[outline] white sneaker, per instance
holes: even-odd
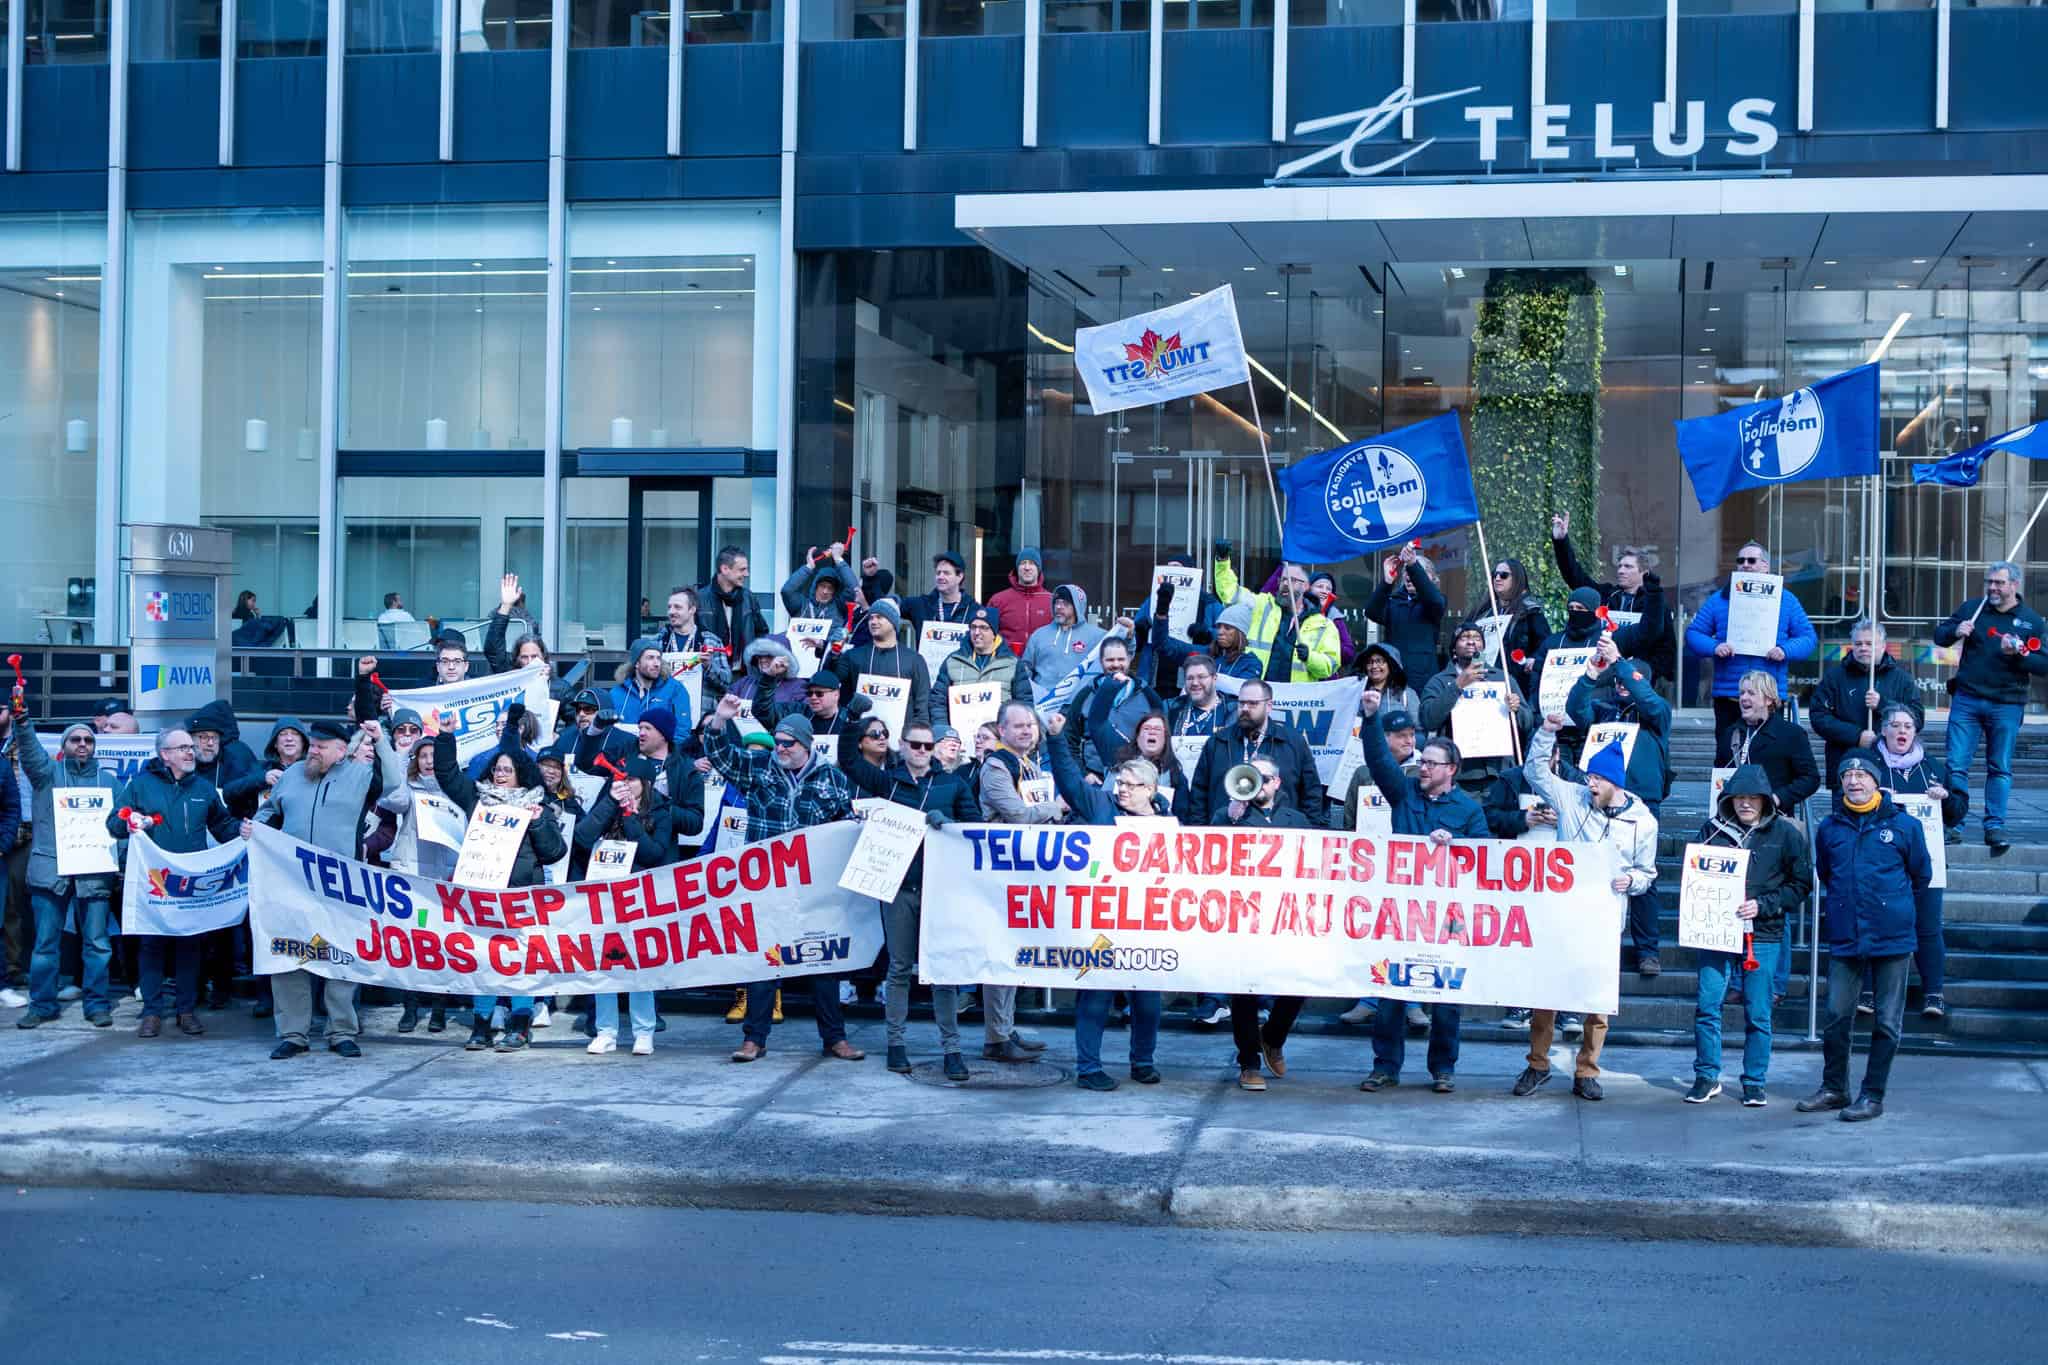
[[[1361,1026],[1371,1022],[1376,1018],[1376,1007],[1361,1003],[1342,1013],[1338,1017],[1339,1021],[1347,1025]]]
[[[1199,1016],[1193,1021],[1198,1024],[1212,1027],[1227,1021],[1229,1017],[1229,1010],[1227,1004],[1219,1004],[1211,1009],[1205,1016]]]
[[[531,1027],[537,1029],[550,1027],[551,1019],[550,1006],[544,1002],[539,1002],[536,1006],[531,1023]]]
[[[654,1050],[654,1041],[651,1033],[638,1033],[635,1037],[631,1050],[633,1056],[650,1056]]]
[[[132,991],[132,998],[139,1002],[143,999],[142,991],[139,986]]]
[[[30,1004],[30,997],[20,990],[10,987],[0,988],[0,1005],[9,1008],[20,1008]]]
[[[73,1002],[82,998],[82,989],[76,985],[67,984],[58,990],[58,1000],[66,1002]]]
[[[614,1031],[599,1031],[586,1047],[586,1053],[593,1055],[602,1055],[614,1052],[617,1048],[617,1040]]]
[[[853,983],[843,979],[839,985],[839,999],[842,1006],[851,1005],[858,1003],[858,991]]]

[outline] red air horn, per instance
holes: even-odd
[[[1743,967],[1745,971],[1753,972],[1759,970],[1760,964],[1753,954],[1753,933],[1744,933],[1744,958]]]
[[[2018,653],[2029,654],[2039,651],[2042,647],[2042,640],[2038,637],[2028,637],[2018,648]],[[1987,627],[1989,636],[1996,638],[2002,633],[1995,627]]]
[[[593,761],[595,765],[609,773],[617,780],[626,780],[627,774],[621,769],[606,755],[598,754]]]
[[[13,716],[18,719],[25,718],[26,714],[25,693],[25,679],[22,668],[22,656],[18,653],[7,655],[7,662],[14,672],[15,678],[11,696],[11,708]]]
[[[378,672],[373,670],[368,676],[373,685],[378,689],[380,693],[389,694],[390,690],[382,681]]]
[[[1603,630],[1610,632],[1615,631],[1617,627],[1610,617],[1609,607],[1604,604],[1596,608],[1595,614],[1602,623]]]
[[[148,828],[161,823],[161,817],[135,811],[130,807],[123,807],[117,812],[121,819],[133,828]]]

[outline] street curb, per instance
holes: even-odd
[[[19,1185],[395,1199],[480,1200],[869,1215],[1096,1222],[1260,1232],[1376,1231],[1416,1235],[1574,1237],[2034,1255],[2048,1253],[2048,1217],[2038,1210],[1857,1200],[1787,1203],[1764,1200],[1472,1196],[1425,1189],[1364,1189],[1346,1186],[1116,1185],[1080,1180],[1042,1181],[957,1178],[917,1182],[824,1180],[798,1173],[738,1176],[726,1170],[600,1162],[504,1163],[423,1159],[398,1152],[324,1158],[199,1152],[160,1145],[33,1141],[0,1148],[0,1179]]]

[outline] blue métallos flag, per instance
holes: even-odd
[[[1877,474],[1879,467],[1879,366],[1873,362],[1817,382],[1788,395],[1719,414],[1674,422],[1680,458],[1689,472],[1701,511],[1710,510],[1737,492],[1808,480]]]
[[[1449,412],[1423,422],[1321,453],[1281,471],[1278,478],[1289,499],[1283,538],[1283,555],[1298,562],[1335,563],[1416,537],[1476,522],[1480,514],[1457,413]]]
[[[2028,459],[2048,459],[2048,422],[2027,425],[1948,456],[1937,462],[1912,465],[1912,476],[1916,483],[1936,483],[1953,487],[1974,487],[1979,483],[1984,463],[1995,450],[2002,450]]]

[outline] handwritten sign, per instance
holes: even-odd
[[[1731,576],[1731,589],[1727,618],[1727,642],[1736,655],[1763,656],[1778,645],[1780,617],[1784,587],[1782,575],[1738,572]]]
[[[1684,852],[1679,911],[1679,942],[1682,947],[1739,955],[1744,951],[1745,922],[1738,916],[1739,907],[1747,899],[1746,878],[1750,849],[1689,843]]]
[[[1462,755],[1467,758],[1511,756],[1515,748],[1514,726],[1507,697],[1509,685],[1503,680],[1481,681],[1462,690],[1451,712],[1451,730]]]
[[[949,724],[963,735],[975,733],[981,725],[995,722],[1000,712],[1004,697],[1004,686],[999,683],[969,683],[952,685],[948,688]]]
[[[1640,733],[1640,723],[1614,721],[1597,723],[1589,727],[1579,760],[1581,771],[1586,770],[1592,756],[1612,744],[1620,742],[1625,771]]]
[[[1899,809],[1912,816],[1920,823],[1929,854],[1933,874],[1929,884],[1932,889],[1945,889],[1947,879],[1945,834],[1939,801],[1928,794],[1904,794],[1893,791],[1892,800]]]
[[[113,792],[106,788],[56,788],[52,789],[58,874],[67,877],[114,874],[118,870],[114,857],[114,840],[107,832],[106,821],[112,810]]]
[[[887,725],[891,739],[891,747],[898,747],[906,723],[911,687],[911,680],[864,673],[860,673],[856,680],[854,692],[870,699],[871,713]]]
[[[480,888],[503,888],[507,886],[518,853],[533,817],[523,807],[479,804],[472,814],[462,841],[461,850],[452,880],[461,886]]]
[[[908,870],[923,845],[928,824],[922,811],[888,802],[869,811],[862,823],[862,831],[837,885],[841,889],[887,902],[895,897]]]
[[[962,623],[934,622],[928,621],[921,626],[918,649],[934,682],[940,678],[943,662],[958,650],[967,635],[967,625]],[[962,734],[972,734],[967,730],[963,729]]]
[[[1583,674],[1589,662],[1597,651],[1592,647],[1555,648],[1546,655],[1538,690],[1540,715],[1564,715],[1568,696],[1574,684]]]

